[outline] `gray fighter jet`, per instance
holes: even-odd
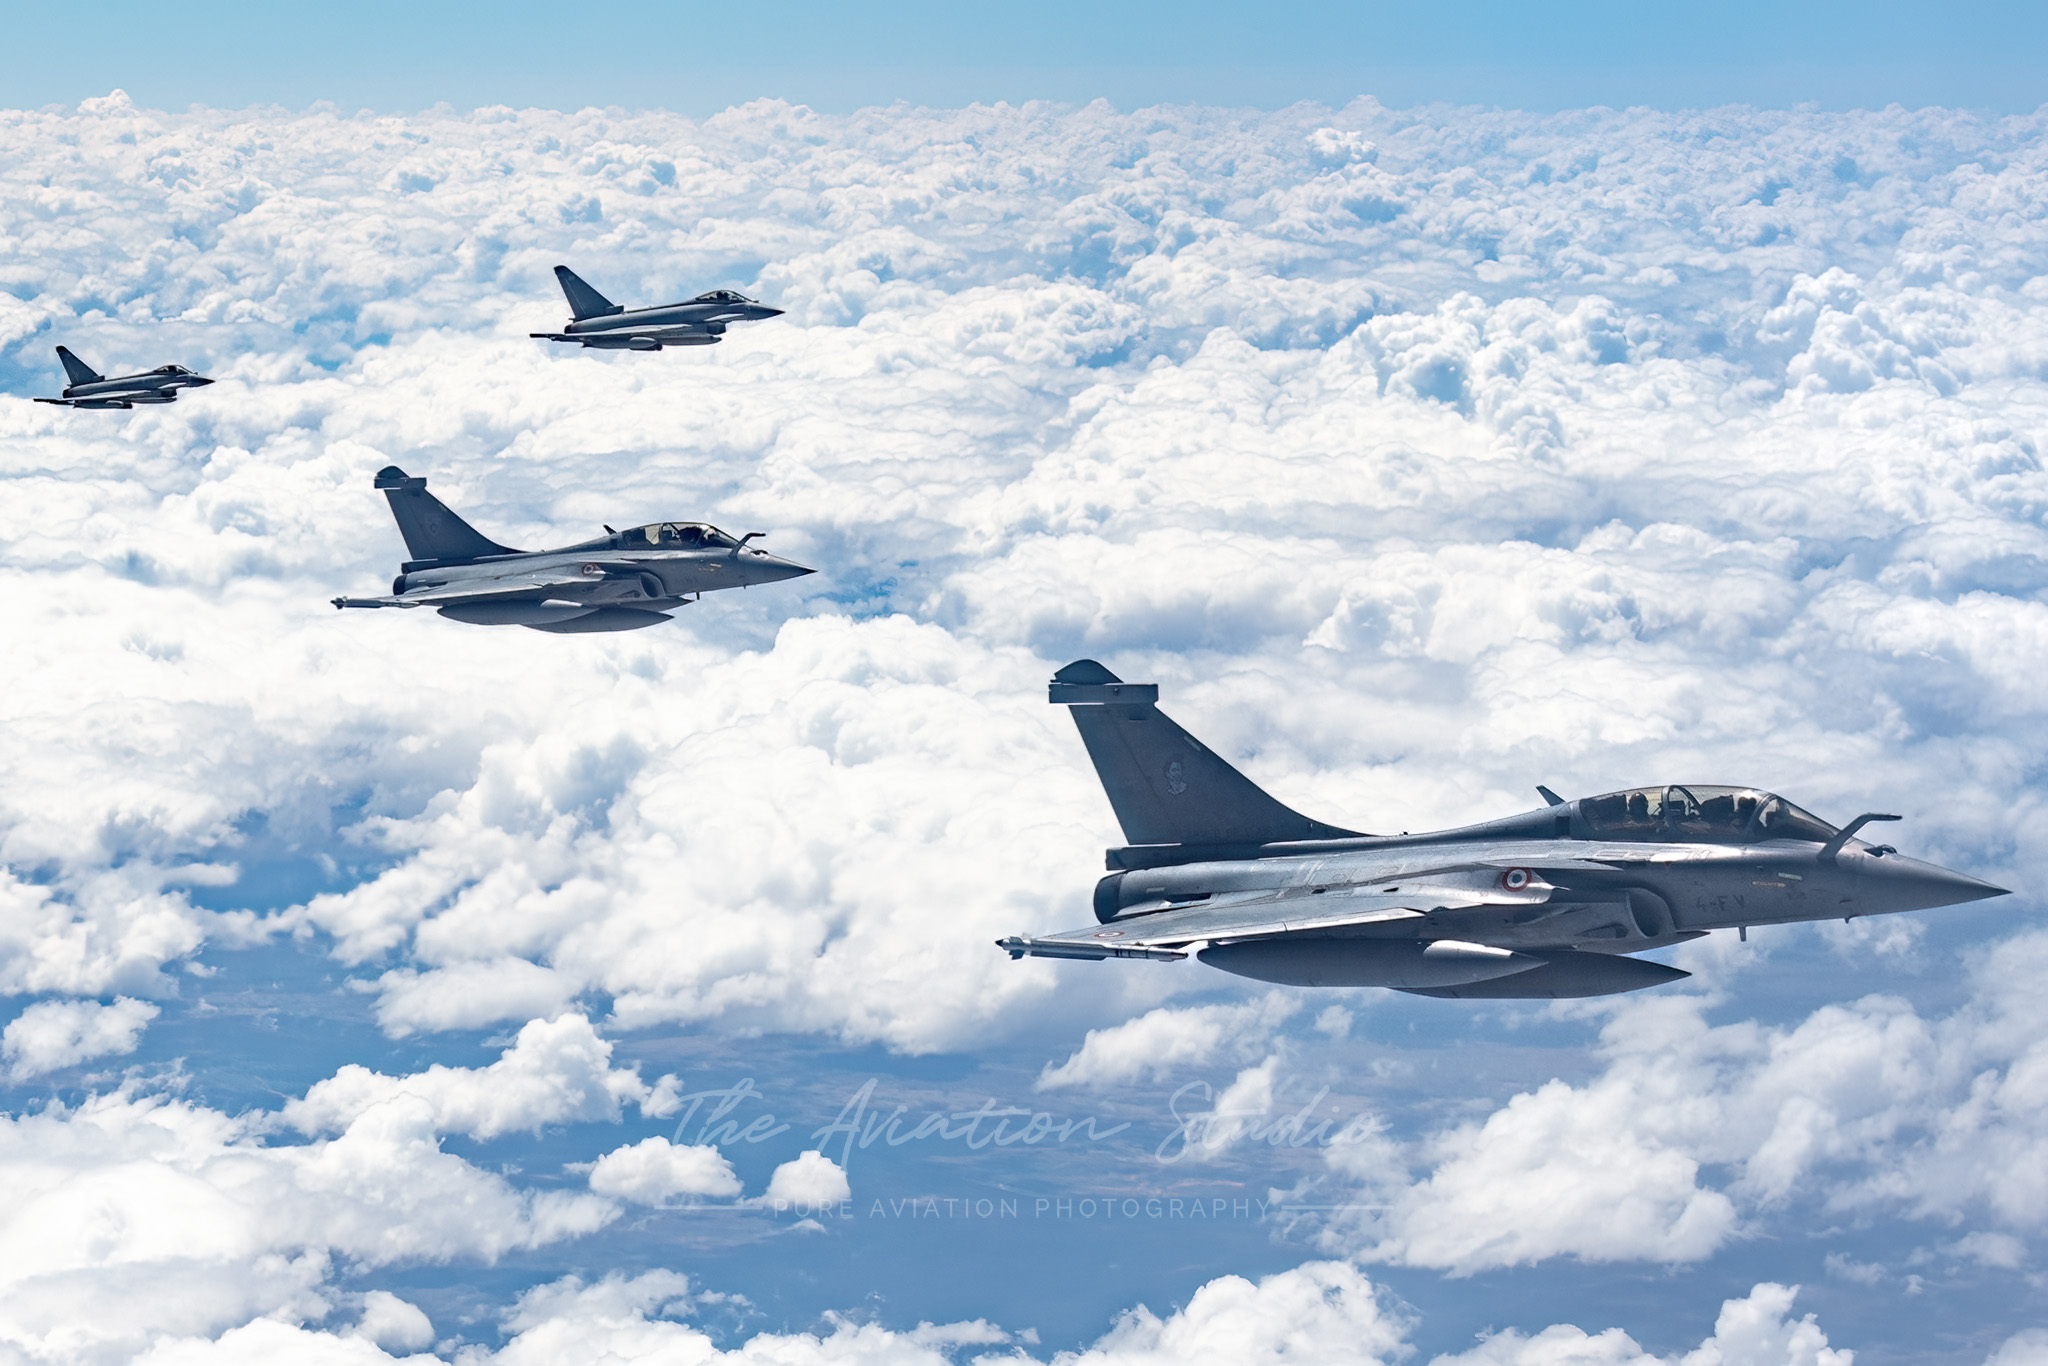
[[[374,487],[384,491],[410,554],[386,597],[333,599],[335,608],[434,607],[444,617],[472,624],[524,626],[556,634],[634,630],[669,620],[668,613],[710,591],[779,581],[815,572],[746,544],[766,533],[751,532],[738,539],[704,523],[664,522],[637,527],[553,551],[516,551],[486,538],[427,491],[426,482],[390,465],[375,475]]]
[[[563,265],[554,270],[573,316],[560,333],[534,333],[532,337],[561,342],[575,342],[590,348],[656,351],[669,346],[698,346],[719,343],[730,323],[778,317],[783,311],[757,303],[732,290],[716,289],[681,303],[630,310],[612,302]]]
[[[1691,784],[1648,787],[1567,801],[1539,786],[1547,808],[1450,831],[1379,837],[1330,826],[1284,807],[1157,709],[1157,685],[1124,683],[1099,663],[1082,659],[1057,672],[1049,700],[1069,707],[1129,844],[1106,853],[1110,873],[1094,889],[1096,927],[997,941],[1013,957],[1184,959],[1264,981],[1297,986],[1385,987],[1431,997],[1533,999],[1605,995],[1659,985],[1689,974],[1630,954],[1700,937],[1713,930],[1899,912],[1956,904],[2005,894],[2005,890],[1855,838],[1866,823],[1900,817],[1868,812],[1837,829],[1771,793],[1750,788]]]
[[[128,409],[137,404],[167,404],[175,401],[180,390],[211,385],[214,381],[180,365],[170,364],[142,373],[112,377],[101,375],[61,344],[55,350],[66,371],[70,383],[62,392],[62,398],[36,398],[36,402],[90,409]]]

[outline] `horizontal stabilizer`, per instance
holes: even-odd
[[[1048,700],[1068,706],[1128,842],[1134,845],[1245,845],[1355,837],[1359,833],[1312,820],[1277,801],[1156,708],[1157,685],[1127,684],[1095,660],[1079,660],[1060,670],[1051,681]]]

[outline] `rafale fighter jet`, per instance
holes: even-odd
[[[757,303],[732,290],[716,289],[681,303],[629,310],[612,302],[563,265],[554,269],[573,316],[560,333],[535,333],[530,336],[560,342],[576,342],[589,348],[657,351],[667,346],[698,346],[718,343],[731,322],[760,320],[780,315],[782,311]]]
[[[1388,987],[1428,997],[1551,998],[1605,995],[1659,985],[1689,974],[1629,955],[1733,928],[1924,909],[2003,895],[2005,890],[1855,839],[1865,823],[1900,817],[1868,812],[1838,830],[1772,793],[1741,787],[1669,784],[1565,801],[1541,787],[1548,808],[1446,832],[1377,837],[1326,825],[1281,805],[1156,708],[1157,685],[1125,683],[1092,659],[1061,668],[1050,685],[1050,701],[1068,705],[1129,844],[1106,853],[1110,873],[1094,889],[1097,927],[997,941],[1012,957],[1198,959],[1227,972],[1289,986]]]
[[[815,572],[746,545],[766,533],[752,532],[738,539],[703,523],[673,522],[649,524],[555,550],[531,552],[514,550],[488,539],[426,491],[426,482],[390,465],[375,475],[374,487],[384,491],[410,554],[387,597],[333,599],[335,608],[434,607],[445,617],[471,624],[524,626],[557,634],[633,630],[670,620],[667,613],[711,591],[779,581]]]
[[[36,398],[36,402],[90,409],[128,409],[137,404],[167,404],[175,401],[180,390],[207,386],[216,382],[180,365],[169,364],[150,371],[111,378],[98,373],[61,344],[55,350],[66,371],[70,383],[62,392],[62,398]]]

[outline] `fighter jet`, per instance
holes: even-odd
[[[128,409],[137,404],[167,404],[175,401],[180,390],[207,386],[215,382],[180,365],[168,364],[149,371],[111,378],[98,373],[65,347],[60,345],[55,348],[70,381],[60,398],[36,398],[36,402],[90,409]]]
[[[573,315],[562,332],[529,334],[534,338],[577,343],[588,348],[657,351],[666,346],[700,346],[718,343],[731,322],[760,320],[780,315],[783,311],[757,303],[732,290],[716,289],[681,303],[630,310],[613,303],[566,267],[558,265],[554,270]]]
[[[556,550],[530,552],[511,549],[485,537],[426,490],[426,482],[390,465],[377,473],[373,486],[385,492],[409,554],[387,597],[332,599],[335,608],[436,608],[442,617],[480,625],[519,625],[555,634],[634,630],[669,620],[668,613],[710,591],[780,581],[814,572],[746,544],[766,533],[751,532],[737,539],[704,523],[664,522],[639,526]]]
[[[1546,808],[1467,827],[1425,834],[1368,835],[1305,817],[1270,796],[1157,709],[1157,685],[1125,683],[1095,660],[1080,660],[1054,674],[1049,701],[1068,706],[1128,843],[1107,851],[1108,874],[1094,888],[1095,927],[997,941],[1012,957],[1197,959],[1229,973],[1289,986],[1382,987],[1435,998],[1534,999],[1606,995],[1660,985],[1689,974],[1632,955],[1731,928],[1904,912],[2004,895],[2006,890],[1857,839],[1866,824],[1900,817],[1868,811],[1838,829],[1768,791],[1732,786],[1669,783],[1567,801],[1539,786]]]

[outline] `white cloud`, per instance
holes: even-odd
[[[377,1366],[399,1360],[425,1366],[440,1359],[426,1354],[395,1357],[367,1337],[341,1336],[260,1318],[222,1334],[218,1339],[186,1338],[162,1342],[134,1359],[138,1366],[267,1366],[271,1363],[290,1361],[296,1366]]]
[[[797,1158],[777,1166],[761,1199],[766,1206],[782,1208],[800,1208],[836,1204],[851,1198],[850,1184],[846,1172],[837,1164],[817,1150],[806,1150]]]
[[[1554,1080],[1518,1095],[1483,1118],[1428,1134],[1404,1152],[1373,1129],[1328,1149],[1329,1167],[1387,1208],[1346,1222],[1330,1245],[1369,1250],[1373,1257],[1465,1273],[1566,1255],[1588,1260],[1694,1261],[1709,1256],[1755,1221],[1807,1199],[1831,1214],[1890,1212],[1910,1217],[1978,1224],[1952,1250],[1988,1266],[2017,1267],[2025,1255],[2018,1234],[2048,1227],[2041,1121],[2048,1099],[2037,977],[2048,958],[2048,935],[2037,930],[1978,956],[1970,1000],[1950,1014],[1926,1019],[1896,998],[1876,997],[1821,1009],[1786,1027],[1706,1023],[1707,999],[1695,995],[1627,1000],[1601,1008],[1611,1017],[1601,1036],[1605,1068],[1581,1085]]]
[[[1081,1048],[1063,1063],[1044,1067],[1036,1087],[1042,1090],[1076,1086],[1101,1087],[1162,1078],[1221,1059],[1241,1059],[1255,1054],[1269,1043],[1276,1029],[1304,1004],[1298,994],[1275,992],[1242,1004],[1156,1009],[1120,1025],[1088,1031]]]
[[[577,984],[560,973],[517,957],[503,957],[489,960],[457,963],[424,973],[402,968],[385,974],[378,980],[377,1018],[387,1034],[400,1038],[415,1032],[477,1028],[504,1020],[556,1014],[568,1008],[577,991]]]
[[[589,1187],[598,1194],[657,1207],[679,1196],[738,1196],[742,1186],[728,1161],[711,1145],[672,1145],[667,1138],[657,1136],[607,1152],[599,1158],[589,1174]]]
[[[2042,1363],[2048,1363],[2048,1329],[2027,1329],[2006,1340],[1987,1358],[1985,1366],[2038,1366]]]
[[[974,1363],[1044,1360],[1025,1349],[1035,1336],[1010,1333],[984,1320],[921,1325],[903,1331],[827,1313],[825,1333],[760,1333],[725,1351],[687,1318],[722,1296],[699,1294],[679,1272],[656,1270],[633,1275],[614,1272],[589,1283],[573,1275],[526,1291],[502,1319],[509,1338],[500,1349],[464,1346],[454,1356],[458,1366],[533,1366],[574,1358],[624,1363],[684,1360],[740,1366],[760,1362],[905,1363],[909,1366],[950,1366],[975,1348]],[[1256,1280],[1222,1275],[1197,1288],[1185,1306],[1163,1317],[1140,1305],[1126,1311],[1103,1337],[1081,1350],[1054,1353],[1050,1366],[1261,1366],[1310,1360],[1344,1366],[1379,1366],[1412,1358],[1407,1336],[1416,1324],[1354,1267],[1343,1262],[1312,1262]],[[1593,1333],[1562,1323],[1528,1336],[1513,1329],[1493,1334],[1471,1352],[1433,1357],[1431,1366],[1562,1366],[1574,1362],[1612,1366],[1849,1366],[1852,1354],[1832,1347],[1812,1316],[1790,1317],[1796,1289],[1765,1283],[1722,1305],[1711,1335],[1692,1351],[1673,1357],[1649,1355],[1619,1328]],[[189,1337],[162,1342],[139,1359],[153,1366],[234,1366],[238,1363],[286,1359],[345,1365],[392,1360],[362,1337],[333,1335],[261,1318],[210,1340]],[[1986,1366],[2013,1366],[2032,1361],[2033,1333],[2008,1342]]]
[[[417,1351],[431,1346],[434,1340],[433,1326],[427,1315],[416,1306],[386,1291],[373,1290],[365,1293],[361,1315],[354,1330],[355,1335],[374,1343],[388,1352]]]
[[[1681,1366],[1852,1366],[1853,1352],[1828,1346],[1828,1339],[1810,1314],[1795,1320],[1788,1317],[1798,1288],[1763,1282],[1744,1298],[1724,1302],[1712,1335],[1697,1348],[1677,1358],[1648,1354],[1619,1328],[1591,1335],[1572,1325],[1556,1325],[1530,1337],[1510,1330],[1489,1337],[1482,1345],[1467,1352],[1433,1358],[1431,1366],[1651,1366],[1661,1362]]]
[[[618,1121],[623,1102],[638,1101],[643,1113],[660,1112],[663,1093],[641,1081],[636,1069],[611,1069],[612,1042],[599,1037],[585,1017],[571,1014],[552,1020],[530,1020],[497,1061],[477,1069],[434,1065],[421,1072],[392,1077],[349,1063],[282,1107],[281,1119],[307,1134],[342,1130],[376,1107],[403,1100],[420,1102],[430,1110],[436,1131],[483,1138],[572,1121]]]
[[[1111,832],[1072,739],[1031,698],[1049,666],[1085,649],[1165,680],[1176,707],[1303,805],[1398,828],[1500,812],[1539,774],[1596,788],[1678,764],[1762,779],[1829,811],[1882,789],[1945,793],[1913,814],[1923,849],[1983,863],[2033,846],[2034,805],[2004,800],[2042,736],[2032,680],[2048,631],[2026,577],[2045,550],[2029,515],[2048,316],[2029,257],[2033,198],[2027,125],[1936,114],[1594,113],[1565,125],[1508,114],[1399,120],[1367,102],[1343,111],[904,110],[845,120],[766,102],[698,123],[662,114],[432,113],[398,121],[128,109],[22,114],[5,168],[17,299],[110,356],[177,341],[223,383],[169,410],[104,418],[5,404],[0,446],[23,453],[5,501],[8,733],[0,856],[56,875],[0,897],[11,990],[155,993],[159,967],[252,927],[192,909],[185,892],[268,842],[321,847],[337,823],[374,875],[293,915],[350,963],[377,963],[380,1021],[394,1034],[517,1021],[607,993],[628,1026],[680,1020],[823,1032],[915,1050],[1045,1017],[1056,981],[1083,981],[1084,1023],[1112,1022],[1197,978],[1004,963],[984,941],[1085,915],[1085,866]],[[766,527],[827,577],[700,606],[646,636],[574,642],[311,609],[390,573],[397,542],[365,478],[407,452],[466,512],[522,543],[678,509]],[[644,301],[727,275],[791,310],[698,355],[609,358],[544,349],[522,333],[559,318],[546,267],[569,255],[618,296]],[[47,331],[5,353],[24,374],[48,371]],[[135,764],[149,734],[183,737],[173,762]],[[1831,176],[1846,142],[1868,176]]]
[[[1381,1303],[1376,1288],[1356,1269],[1343,1263],[1321,1261],[1252,1281],[1236,1276],[1219,1277],[1198,1289],[1184,1308],[1163,1319],[1142,1307],[1127,1312],[1104,1338],[1084,1352],[1056,1357],[1061,1366],[1148,1366],[1185,1363],[1191,1366],[1308,1361],[1365,1365],[1397,1360],[1406,1353],[1407,1320]]]
[[[34,1358],[125,1360],[161,1336],[212,1335],[259,1314],[316,1320],[327,1311],[325,1282],[336,1260],[367,1270],[402,1262],[496,1259],[506,1253],[592,1232],[616,1215],[616,1206],[590,1195],[524,1191],[438,1147],[430,1105],[406,1096],[369,1108],[336,1137],[298,1145],[261,1143],[262,1116],[236,1118],[178,1100],[123,1093],[0,1121],[0,1339]]]
[[[920,1052],[1095,1028],[1049,1079],[1149,1076],[1157,1048],[1239,1068],[1264,1055],[1161,1003],[1216,978],[1197,966],[1007,963],[989,939],[1085,923],[1088,883],[1114,828],[1068,725],[1037,698],[1048,669],[1084,651],[1164,684],[1175,714],[1293,803],[1367,828],[1412,829],[1519,810],[1533,781],[1582,792],[1683,772],[1765,783],[1833,816],[1905,794],[1901,846],[2032,888],[2044,881],[2042,420],[2048,397],[2041,122],[1926,111],[1521,114],[995,108],[826,116],[768,101],[696,123],[659,113],[488,111],[387,120],[267,111],[159,113],[116,101],[7,115],[0,402],[0,726],[0,993],[169,999],[175,964],[286,931],[357,970],[392,1036],[522,1023],[608,998],[608,1032],[679,1024],[801,1034]],[[2037,1017],[2038,943],[2017,935],[1988,957],[1961,1009],[1862,1000],[1774,1028],[1654,1002],[1625,1006],[1597,1074],[1496,1105],[1457,1079],[1429,1097],[1473,1118],[1408,1145],[1361,1136],[1332,1171],[1383,1188],[1394,1210],[1343,1246],[1463,1270],[1546,1257],[1687,1259],[1813,1205],[2033,1236],[2048,1210]],[[343,1155],[378,1143],[498,1209],[501,1238],[457,1236],[431,1202],[378,1232],[371,1197],[197,1271],[82,1269],[133,1324],[192,1333],[316,1295],[320,1256],[473,1256],[575,1222],[432,1147],[436,1132],[497,1132],[663,1104],[589,1045],[557,1073],[450,1069],[417,1082],[353,1068],[298,1104]],[[326,609],[326,598],[384,582],[401,552],[368,475],[398,460],[491,530],[525,544],[678,512],[755,530],[825,573],[775,592],[715,595],[656,632],[581,641]],[[569,258],[618,298],[654,302],[717,280],[754,288],[790,313],[683,356],[593,356],[545,349],[522,334],[560,320],[546,268]],[[28,404],[58,334],[105,363],[196,362],[223,382],[161,412],[77,415]],[[1843,1000],[1880,948],[1844,944]],[[1606,1207],[1593,1196],[1604,1163],[1624,1184]],[[107,1173],[142,1162],[109,1139]]]
[[[155,1004],[122,996],[106,1006],[94,1001],[43,1001],[30,1006],[0,1032],[0,1052],[8,1061],[10,1078],[19,1081],[95,1058],[133,1052],[145,1028],[161,1011]]]

